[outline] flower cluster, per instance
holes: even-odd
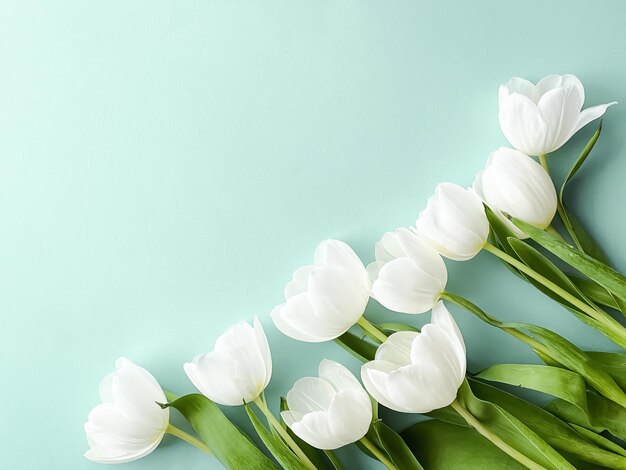
[[[568,424],[571,415],[546,412],[520,398],[502,398],[503,393],[483,382],[487,380],[516,384],[548,393],[556,392],[536,378],[543,377],[550,382],[579,384],[585,401],[587,389],[622,413],[626,413],[625,377],[608,372],[607,363],[616,358],[587,354],[554,332],[529,324],[503,324],[466,299],[447,291],[448,272],[444,259],[466,262],[485,250],[501,258],[515,272],[622,347],[626,345],[626,329],[600,306],[622,309],[626,302],[626,279],[590,249],[588,234],[574,226],[548,171],[546,155],[563,146],[580,128],[604,114],[611,103],[582,110],[584,95],[582,84],[573,75],[550,75],[535,85],[518,77],[501,86],[499,119],[503,132],[513,147],[495,149],[469,189],[450,182],[438,184],[413,226],[386,232],[375,246],[375,260],[366,267],[350,246],[339,240],[324,240],[315,251],[312,264],[297,269],[283,291],[285,301],[271,310],[270,317],[278,331],[296,340],[307,342],[335,341],[361,360],[360,381],[344,365],[325,359],[320,362],[318,376],[298,379],[281,404],[280,423],[265,401],[264,392],[272,377],[272,357],[261,321],[237,323],[216,339],[213,350],[198,355],[182,367],[199,394],[177,398],[164,391],[147,371],[124,359],[118,359],[115,372],[103,380],[100,390],[103,403],[92,410],[85,428],[90,448],[85,457],[101,463],[120,463],[140,458],[155,450],[166,433],[175,435],[219,459],[228,468],[271,468],[275,465],[230,423],[214,405],[243,406],[266,449],[283,468],[319,468],[319,458],[328,458],[338,467],[333,450],[355,443],[390,469],[421,468],[406,433],[401,437],[378,418],[378,404],[396,412],[427,414],[444,408],[527,468],[572,468],[571,458],[614,468],[626,468],[626,454],[597,432],[605,430],[614,434],[613,438],[626,438],[598,416],[584,416],[590,426],[583,428],[580,420]],[[474,377],[466,377],[467,362],[464,338],[445,302],[453,303],[529,345],[548,365],[495,366]],[[393,312],[416,315],[431,312],[430,322],[420,330],[408,324],[374,324],[364,316],[371,298]],[[169,424],[169,407],[179,409],[199,435],[200,440]],[[538,250],[541,246],[588,277],[576,278],[561,270]],[[569,243],[551,226],[557,212],[573,243]],[[255,409],[266,415],[267,427],[258,420]],[[569,399],[585,413],[588,407]],[[575,165],[576,172],[591,149]]]

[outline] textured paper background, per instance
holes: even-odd
[[[624,195],[626,104],[626,3],[619,1],[337,2],[85,1],[44,2],[4,0],[0,5],[0,241],[1,391],[0,467],[27,469],[96,469],[81,456],[87,445],[81,428],[91,407],[98,403],[98,382],[112,370],[114,358],[123,354],[149,369],[164,386],[179,394],[195,391],[182,372],[182,363],[211,348],[216,335],[233,322],[257,314],[264,318],[273,351],[276,375],[267,392],[274,401],[300,376],[313,374],[321,357],[336,359],[356,369],[358,363],[333,344],[309,345],[282,338],[268,321],[267,312],[282,299],[282,289],[296,267],[310,262],[315,244],[329,236],[350,242],[367,263],[373,259],[373,245],[385,231],[413,223],[437,182],[447,180],[469,185],[490,151],[506,143],[497,123],[497,86],[516,74],[535,80],[549,73],[575,73],[584,81],[589,106],[615,99],[624,103],[607,111],[603,136],[588,165],[572,184],[569,203],[591,227],[618,267],[626,270]],[[450,263],[450,290],[466,295],[500,318],[533,322],[553,328],[586,348],[611,349],[608,342],[509,273],[487,253],[468,263]],[[526,347],[454,309],[467,341],[470,371],[498,361],[535,361]],[[187,445],[168,438],[157,452],[128,469],[216,469],[218,465]],[[550,160],[561,175],[593,130],[590,126]],[[246,421],[240,409],[228,411],[239,424]],[[394,317],[422,324],[429,316]]]

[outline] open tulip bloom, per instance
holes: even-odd
[[[499,118],[503,133],[514,148],[500,148],[491,154],[470,189],[450,182],[438,184],[413,226],[385,233],[375,246],[375,260],[366,267],[348,244],[331,238],[317,245],[312,264],[298,268],[284,290],[284,301],[269,313],[279,332],[303,342],[335,341],[361,361],[361,383],[346,367],[334,361],[322,360],[317,377],[300,378],[281,401],[282,424],[270,409],[264,395],[272,377],[272,355],[260,320],[236,323],[216,339],[213,349],[182,365],[187,376],[200,392],[173,399],[148,371],[123,358],[117,359],[116,370],[100,383],[101,404],[92,409],[84,427],[89,447],[84,457],[100,463],[121,463],[138,459],[153,452],[166,434],[174,435],[218,459],[227,469],[317,469],[329,458],[335,469],[343,467],[333,450],[354,443],[369,456],[377,459],[390,470],[421,470],[420,452],[432,462],[456,449],[454,445],[473,445],[502,462],[502,452],[486,448],[480,434],[515,461],[532,470],[579,468],[580,460],[596,466],[626,470],[626,433],[622,424],[626,411],[625,353],[585,352],[555,332],[529,323],[503,323],[463,297],[447,291],[448,272],[444,258],[461,262],[475,258],[482,249],[502,259],[511,270],[563,305],[578,318],[626,350],[626,328],[602,307],[609,307],[626,315],[626,278],[610,266],[597,246],[563,203],[564,188],[586,160],[601,132],[598,127],[557,192],[545,156],[563,146],[581,127],[603,115],[611,103],[583,109],[584,88],[573,75],[550,75],[535,85],[517,77],[499,88]],[[466,311],[528,345],[546,365],[498,364],[468,376],[465,340],[444,301]],[[420,331],[408,322],[371,323],[364,316],[370,297],[390,311],[413,315],[431,313],[431,320]],[[378,403],[396,412],[424,414],[436,421],[421,421],[399,435],[378,418]],[[242,406],[265,449],[265,453],[221,412],[219,406]],[[497,389],[486,381],[520,386],[556,397],[543,408]],[[169,424],[169,406],[179,410],[197,432],[197,438]],[[446,442],[453,425],[463,425],[463,442]],[[561,269],[545,251],[574,268],[576,276]],[[416,438],[433,432],[440,434],[425,447]],[[492,463],[480,457],[475,465],[487,468]],[[565,230],[552,224],[557,214]],[[358,327],[365,335],[353,334]]]

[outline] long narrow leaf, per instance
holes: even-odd
[[[218,460],[227,468],[234,470],[271,470],[277,467],[235,426],[230,421],[212,401],[200,394],[190,394],[177,399],[167,405],[180,411]]]
[[[376,352],[377,346],[350,332],[347,332],[335,339],[335,342],[345,349],[358,359],[365,362],[373,360]]]

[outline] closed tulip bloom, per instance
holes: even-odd
[[[372,289],[372,296],[380,303],[389,309],[397,312],[413,314],[423,313],[431,309],[445,288],[447,281],[447,271],[441,256],[412,230],[405,228],[400,228],[392,232],[387,232],[376,245],[375,250],[376,261],[368,266],[368,271],[373,282]]]
[[[555,151],[563,145],[581,128],[604,114],[607,108],[616,102],[591,107],[581,111],[585,98],[583,85],[575,75],[550,75],[539,81],[536,85],[522,78],[513,78],[505,85],[501,85],[499,91],[499,119],[502,131],[513,147],[528,155],[540,155]]]
[[[335,240],[326,240],[317,247],[314,258],[314,264],[302,267],[296,270],[291,281],[285,288],[284,293],[286,302],[273,309],[271,317],[277,328],[284,334],[300,341],[319,342],[335,339],[356,323],[362,315],[368,302],[370,289],[369,279],[363,264],[351,248],[343,242]]]
[[[297,381],[287,395],[286,399],[289,410],[280,414],[287,425],[296,435],[309,444],[319,449],[332,450],[357,441],[367,433],[372,420],[372,405],[368,394],[350,371],[340,364],[329,360],[323,360],[319,367],[319,377],[306,377]]]
[[[393,334],[377,349],[375,360],[362,365],[361,376],[365,387],[372,397],[385,407],[401,412],[410,413],[425,413],[450,405],[454,400],[465,377],[466,369],[466,354],[463,338],[454,320],[443,303],[439,301],[433,309],[431,322],[422,328],[421,333],[413,332],[398,332]]]
[[[467,189],[452,183],[441,183],[436,187],[435,194],[429,198],[426,209],[421,213],[416,223],[416,227],[421,237],[442,255],[450,259],[461,261],[470,259],[479,253],[487,240],[489,233],[489,224],[485,214],[482,199],[471,189]]]
[[[245,402],[252,402],[260,395],[270,381],[272,373],[272,362],[269,346],[262,326],[256,317],[252,326],[245,322],[240,322],[232,326],[215,341],[214,351],[196,356],[191,363],[184,364],[184,371],[199,391],[213,401],[223,405],[232,406],[241,405]]]
[[[116,371],[103,379],[100,385],[100,395],[103,403],[95,407],[90,413],[84,428],[90,448],[84,455],[88,459],[96,462],[112,464],[128,462],[148,455],[159,445],[169,424],[169,409],[162,409],[157,403],[163,403],[167,401],[162,389],[150,373],[127,359],[119,358],[116,362]]]
[[[474,189],[483,199],[486,203],[519,237],[526,238],[527,236],[503,216],[503,212],[542,229],[549,227],[557,209],[557,197],[554,185],[549,175],[535,160],[520,152],[512,149],[501,147],[490,155],[485,169],[477,175],[474,184]]]

